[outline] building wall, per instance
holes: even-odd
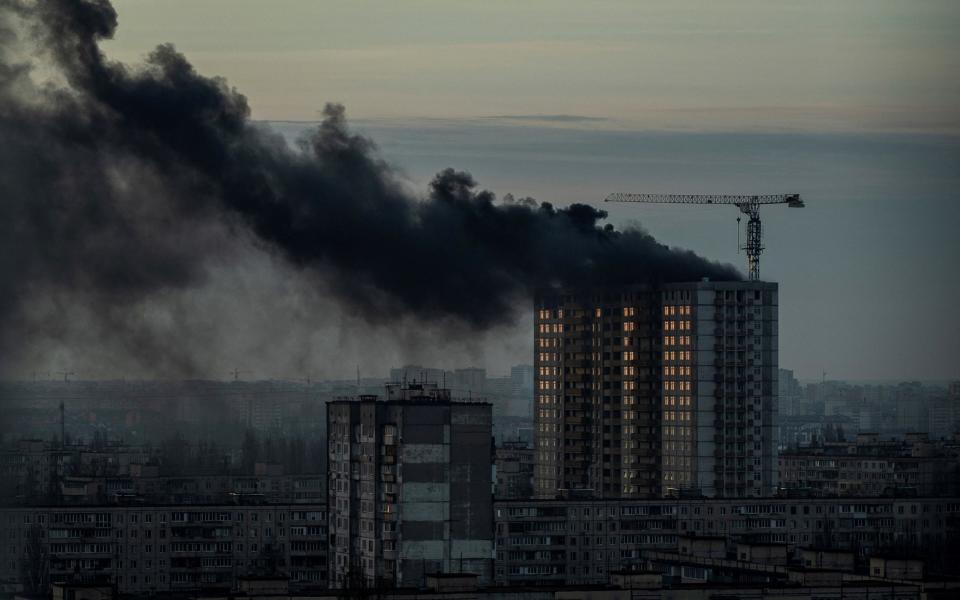
[[[960,498],[848,499],[705,499],[637,500],[632,499],[499,501],[495,503],[496,529],[495,581],[502,585],[561,585],[606,583],[612,571],[644,566],[643,550],[676,551],[678,535],[725,536],[730,550],[735,551],[737,543],[786,544],[789,555],[796,555],[802,547],[813,546],[855,550],[864,556],[883,546],[897,544],[935,544],[960,533]]]
[[[956,456],[921,457],[871,456],[842,456],[804,451],[794,451],[780,456],[779,460],[782,486],[786,489],[795,489],[826,496],[877,496],[889,494],[928,496],[946,496],[960,494],[960,466]]]
[[[660,494],[659,458],[660,450],[660,295],[657,291],[642,285],[608,290],[551,291],[538,294],[535,303],[535,446],[536,452],[535,493],[544,499],[575,492],[601,496],[646,497]]]
[[[425,572],[450,572],[462,569],[479,574],[481,582],[491,581],[492,529],[492,417],[490,404],[451,402],[446,391],[426,384],[412,384],[424,392],[391,391],[392,401],[379,401],[376,397],[364,396],[355,401],[339,401],[328,403],[330,476],[331,578],[331,586],[353,585],[353,577],[362,577],[366,585],[422,586]]]
[[[778,379],[777,284],[762,282],[703,282],[664,285],[660,287],[628,286],[623,288],[541,292],[535,298],[535,493],[542,499],[578,493],[600,497],[645,498],[692,489],[708,496],[742,497],[770,495],[777,487],[777,447],[776,412]]]
[[[519,442],[506,442],[505,444],[496,448],[496,476],[495,497],[502,499],[529,499],[533,494],[534,450],[526,444]]]
[[[154,592],[188,592],[206,588],[230,589],[238,575],[272,572],[288,575],[295,591],[327,586],[327,534],[325,505],[272,504],[268,505],[142,506],[34,507],[6,508],[0,516],[0,580],[18,580],[24,562],[41,561],[49,583],[71,581],[79,577],[86,583],[115,584],[120,593],[142,595]]]
[[[772,495],[777,486],[777,391],[778,387],[777,284],[762,282],[703,282],[665,286],[663,293],[663,434],[662,442],[663,490],[666,495],[675,490],[693,490],[708,497],[755,497]]]

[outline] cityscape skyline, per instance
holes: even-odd
[[[960,221],[959,9],[946,0],[915,5],[886,0],[780,5],[759,0],[488,2],[330,3],[247,0],[0,0],[0,499],[0,600],[466,600],[823,600],[946,600],[960,593]]]

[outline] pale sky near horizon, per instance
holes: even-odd
[[[582,200],[596,205],[610,191],[753,193],[800,192],[809,204],[801,211],[771,209],[764,213],[766,251],[760,272],[781,285],[781,365],[806,378],[893,379],[960,380],[960,268],[960,76],[960,3],[946,1],[688,2],[320,2],[312,0],[114,0],[120,23],[117,38],[104,46],[110,57],[136,63],[158,43],[173,42],[204,75],[220,75],[248,97],[255,120],[313,122],[326,102],[341,102],[358,129],[376,139],[386,157],[423,190],[432,173],[449,166],[471,171],[485,187],[563,204]],[[611,222],[620,227],[638,220],[658,239],[742,267],[743,256],[736,253],[735,211],[607,205]],[[483,364],[495,372],[532,359],[530,324],[522,321],[513,332],[497,332],[464,353],[409,348],[400,342],[379,350],[377,364],[419,362],[447,367]],[[316,353],[331,375],[349,375],[370,349],[351,339],[334,355]],[[274,124],[293,136],[309,124]],[[229,354],[223,364],[241,364]]]
[[[862,0],[790,2],[669,0],[644,2],[492,1],[321,2],[314,0],[116,0],[120,24],[116,40],[107,46],[112,56],[135,61],[159,42],[173,42],[203,73],[222,75],[250,98],[255,119],[314,119],[326,101],[343,102],[353,118],[470,118],[500,115],[564,115],[594,117],[634,129],[866,131],[958,131],[960,96],[960,10],[949,0],[922,2]]]

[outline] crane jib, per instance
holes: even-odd
[[[748,279],[759,280],[759,257],[763,250],[761,239],[761,222],[759,216],[759,205],[764,204],[785,204],[789,207],[797,208],[806,206],[799,194],[741,195],[699,194],[652,194],[612,193],[605,198],[604,202],[652,203],[711,204],[721,204],[734,205],[742,212],[750,216],[747,226],[747,240],[742,247],[747,256],[748,268]]]

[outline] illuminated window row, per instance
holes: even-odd
[[[552,311],[549,309],[542,309],[537,311],[537,315],[538,319],[549,319],[553,318],[562,319],[564,313],[563,309],[557,309],[556,311]]]
[[[691,321],[685,320],[677,321],[673,321],[665,320],[663,323],[663,328],[665,331],[682,330],[690,330],[692,326],[691,325]]]
[[[668,305],[663,306],[663,312],[664,316],[685,315],[691,315],[691,306],[687,305],[676,306]]]

